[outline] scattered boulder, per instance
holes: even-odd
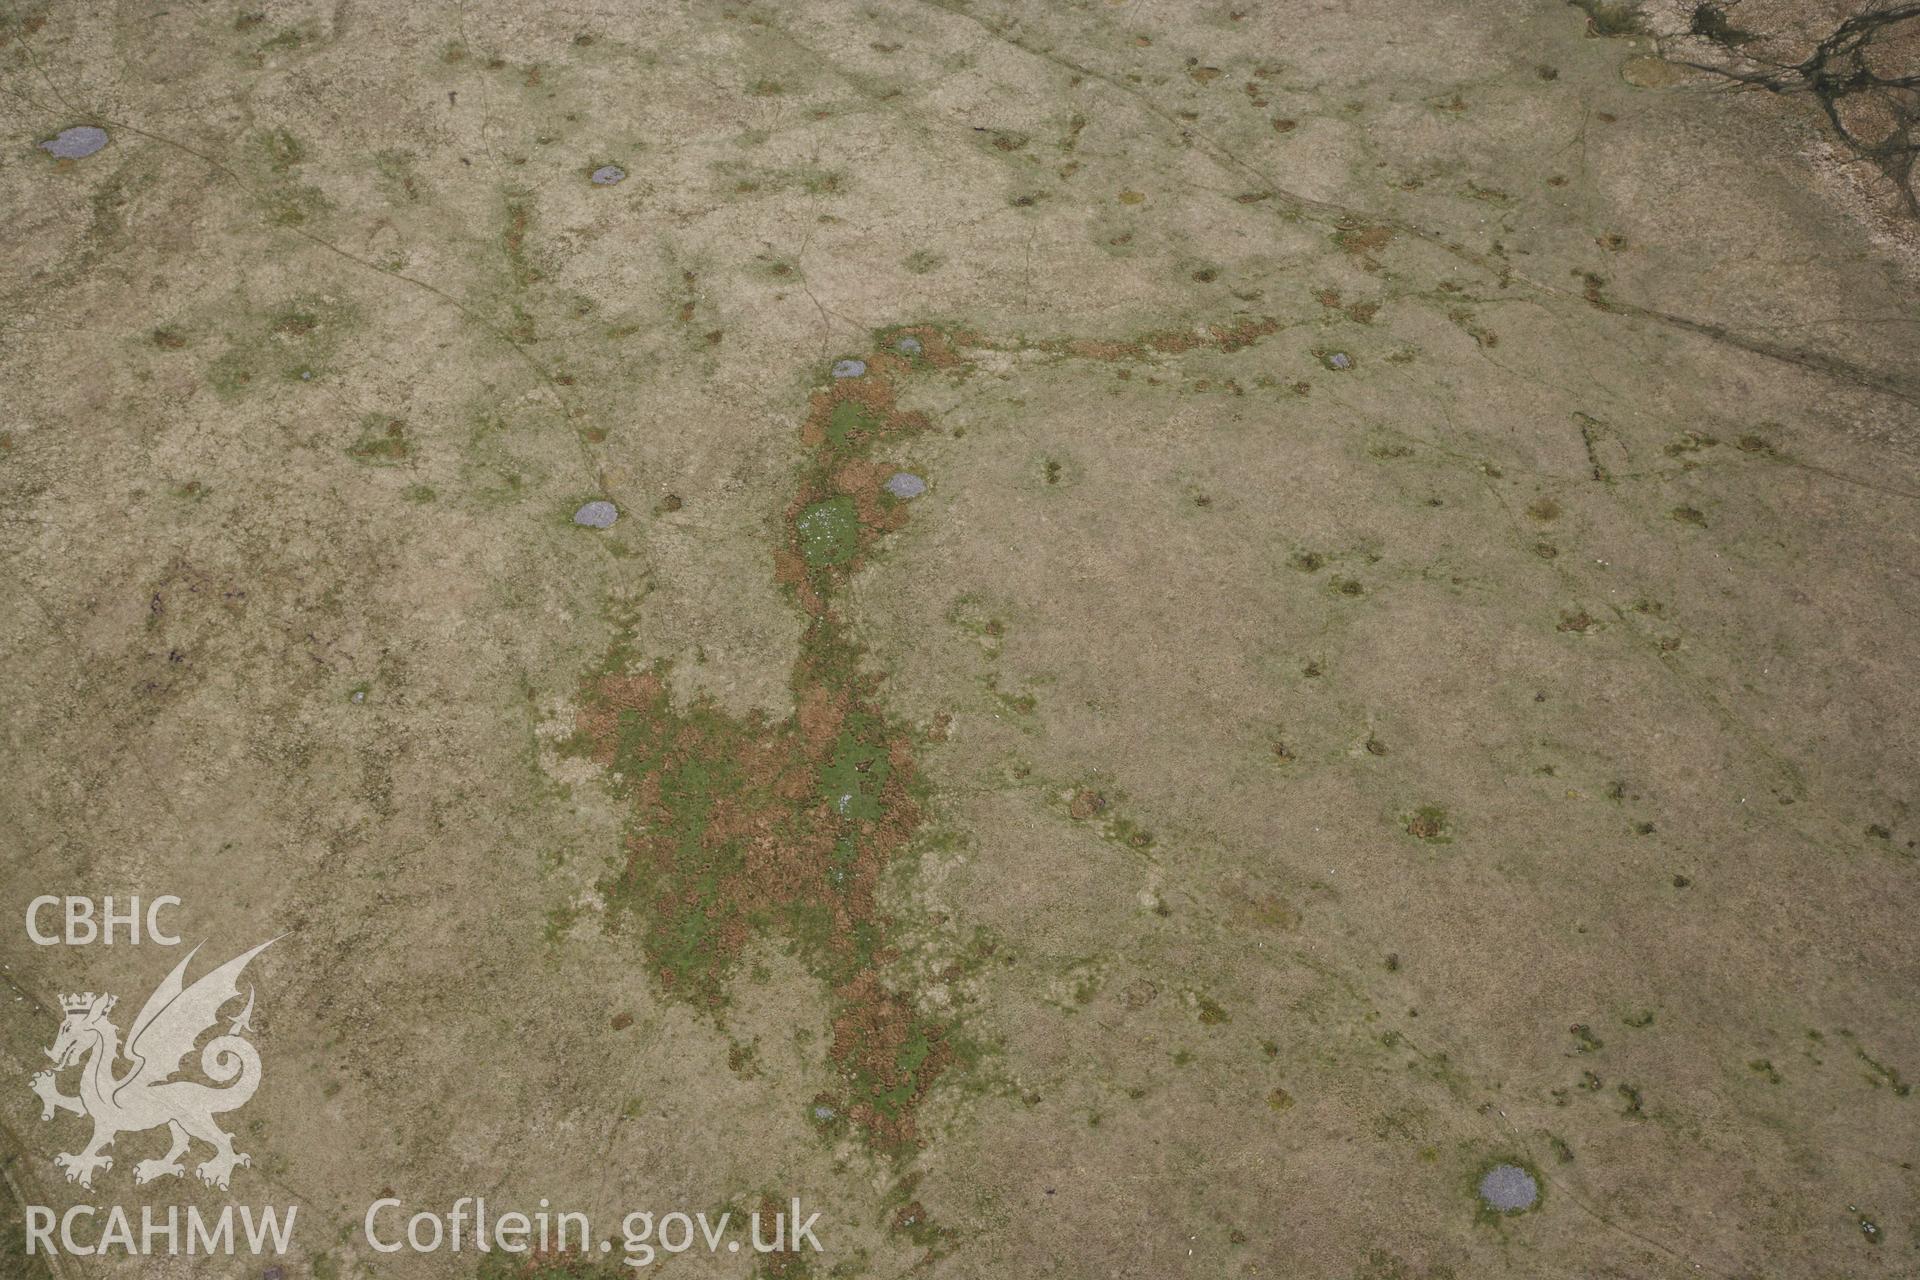
[[[67,128],[50,140],[40,143],[40,147],[59,159],[80,159],[93,155],[107,145],[110,137],[105,130],[96,126],[86,125]]]
[[[594,500],[583,505],[574,513],[573,520],[576,525],[596,529],[606,529],[612,527],[618,517],[617,507],[612,502],[603,500]]]

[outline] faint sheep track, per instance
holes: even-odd
[[[1535,293],[1568,303],[1596,306],[1603,311],[1665,325],[1758,355],[1886,394],[1912,405],[1920,405],[1920,382],[1874,369],[1824,353],[1802,350],[1708,321],[1608,298],[1603,301],[1533,278],[1496,259],[1414,223],[1351,206],[1308,197],[1275,184],[1272,175],[1165,108],[1144,91],[1110,75],[1025,39],[1011,28],[1018,23],[996,25],[949,0],[917,0],[921,4],[967,22],[1021,52],[1119,92],[1183,139],[1192,139],[1215,164],[1257,180],[1273,196],[1275,212],[1354,231],[1382,227],[1432,245],[1502,282],[1516,281]]]

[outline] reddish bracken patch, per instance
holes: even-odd
[[[795,712],[782,722],[730,716],[707,700],[676,708],[661,667],[602,675],[586,689],[576,727],[585,754],[608,768],[632,812],[623,865],[604,886],[617,915],[638,922],[656,975],[668,990],[708,1007],[718,1007],[740,954],[757,935],[778,934],[793,940],[834,995],[836,1008],[831,1056],[848,1092],[844,1112],[875,1147],[896,1152],[916,1145],[918,1102],[954,1061],[945,1028],[922,1017],[911,992],[891,985],[885,974],[898,952],[876,898],[882,872],[907,844],[920,822],[912,730],[889,720],[831,603],[854,564],[812,566],[803,555],[796,520],[810,504],[841,494],[854,500],[862,554],[907,518],[906,508],[882,494],[892,467],[870,456],[889,442],[927,427],[924,415],[899,411],[890,379],[912,367],[904,357],[868,356],[868,373],[815,393],[800,437],[812,454],[785,514],[785,538],[773,557],[774,576],[811,620],[792,677]],[[916,330],[924,358],[937,367],[955,359],[942,334]],[[860,432],[829,432],[834,413],[850,402],[861,411]]]

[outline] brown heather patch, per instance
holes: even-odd
[[[1070,816],[1077,820],[1086,820],[1102,812],[1106,807],[1106,801],[1099,791],[1083,788],[1076,791],[1072,797],[1069,806]]]
[[[897,530],[907,523],[908,513],[904,504],[883,499],[883,483],[897,468],[877,462],[851,462],[843,465],[833,473],[830,482],[833,492],[852,497],[855,501],[858,518],[863,528],[877,534]]]
[[[526,258],[526,241],[532,218],[530,208],[522,202],[516,201],[509,205],[507,226],[502,237],[503,246],[516,284],[524,287],[539,280],[539,273]]]
[[[838,381],[834,386],[814,392],[800,434],[802,443],[813,454],[782,517],[786,544],[774,554],[775,583],[791,589],[799,606],[812,617],[824,617],[832,587],[857,569],[880,536],[905,526],[909,517],[907,507],[882,495],[884,481],[897,467],[865,456],[886,443],[929,429],[931,424],[924,413],[899,410],[890,377],[911,371],[910,360],[877,353],[866,357],[868,375]],[[858,549],[850,561],[842,565],[809,566],[802,554],[797,520],[809,506],[836,495],[853,498],[858,521]],[[836,412],[851,404],[864,415],[865,425],[836,445],[830,430]],[[951,352],[943,341],[940,350]]]
[[[809,616],[819,617],[825,610],[825,603],[808,580],[806,563],[798,550],[791,547],[776,549],[774,556],[774,577],[776,584],[789,589],[793,592],[796,604]],[[787,518],[789,524],[796,513],[790,511]]]
[[[907,519],[906,506],[883,499],[881,485],[894,468],[866,455],[887,442],[927,427],[925,415],[899,411],[891,379],[913,368],[904,357],[867,356],[868,374],[814,393],[800,436],[811,454],[784,514],[785,538],[773,554],[774,576],[811,620],[792,677],[795,712],[782,722],[728,715],[706,698],[675,708],[662,669],[602,675],[588,684],[576,724],[584,751],[607,768],[632,814],[623,865],[603,884],[615,919],[635,922],[662,987],[707,1008],[719,1008],[741,955],[754,938],[771,934],[790,938],[835,998],[832,1061],[844,1078],[850,1119],[874,1148],[899,1153],[918,1143],[915,1108],[955,1057],[944,1027],[921,1018],[913,992],[891,986],[883,974],[899,953],[876,897],[884,869],[907,845],[921,822],[912,732],[885,716],[878,677],[859,672],[859,655],[832,609],[833,595],[856,564],[808,566],[795,522],[808,505],[840,494],[854,499],[861,552]],[[915,330],[931,363],[954,362],[951,346],[934,330]],[[862,430],[830,434],[835,413],[851,403],[863,414]]]
[[[1168,354],[1181,354],[1202,345],[1202,339],[1191,331],[1164,331],[1148,335],[1145,341],[1146,346],[1157,353]]]
[[[897,331],[896,336],[912,336],[920,340],[923,346],[921,357],[934,367],[942,369],[952,368],[963,363],[953,344],[944,333],[932,328],[914,328]]]
[[[1352,226],[1339,230],[1334,238],[1337,245],[1344,251],[1353,255],[1373,255],[1386,248],[1396,234],[1391,228],[1380,226]]]
[[[903,1150],[918,1138],[912,1110],[953,1058],[943,1027],[921,1020],[910,993],[892,989],[879,972],[898,955],[876,901],[881,874],[910,840],[923,815],[912,793],[917,773],[910,734],[882,718],[874,676],[830,679],[843,671],[831,636],[818,638],[796,672],[796,712],[782,723],[728,716],[704,698],[684,708],[673,707],[660,667],[637,675],[604,675],[590,685],[576,723],[587,755],[615,772],[615,787],[631,809],[624,863],[603,886],[616,913],[640,921],[654,973],[666,990],[710,1009],[723,1006],[726,984],[744,949],[757,935],[782,934],[799,945],[810,966],[835,994],[836,1014],[832,1055],[854,1099],[848,1114],[877,1149]],[[821,787],[841,756],[883,771],[869,816],[839,814]]]
[[[824,751],[837,735],[845,716],[844,700],[829,697],[825,690],[815,687],[802,694],[796,704],[796,721],[802,738],[816,754]]]
[[[915,1143],[914,1109],[926,1090],[953,1061],[954,1054],[937,1027],[932,1034],[918,1024],[913,1010],[899,994],[883,990],[869,973],[856,980],[843,1012],[834,1021],[830,1055],[843,1072],[863,1081],[865,1097],[856,1097],[849,1107],[849,1117],[889,1146],[906,1146]],[[886,1101],[904,1096],[907,1106]]]
[[[789,1223],[781,1232],[780,1247],[758,1255],[757,1270],[753,1273],[756,1280],[807,1280],[815,1274],[811,1261],[813,1254],[792,1238],[793,1224]],[[763,1222],[773,1222],[777,1216],[790,1212],[790,1205],[770,1195],[762,1195],[757,1211]],[[817,1102],[832,1102],[823,1096]]]
[[[808,415],[801,428],[801,444],[816,453],[815,467],[829,467],[836,460],[837,452],[831,449],[827,429],[835,409],[842,404],[850,402],[867,411],[878,423],[868,438],[876,440],[897,436],[923,429],[929,424],[924,414],[899,412],[889,375],[907,371],[911,367],[904,359],[876,355],[866,357],[869,373],[865,377],[836,380],[834,386],[811,393]]]
[[[1033,349],[1077,358],[1116,363],[1142,362],[1152,354],[1180,354],[1205,347],[1225,352],[1237,351],[1278,330],[1279,322],[1271,317],[1242,320],[1232,324],[1211,324],[1202,329],[1163,330],[1151,332],[1136,340],[1092,339],[1051,339],[1025,344]],[[1016,349],[1023,344],[990,346],[975,343],[983,349],[1001,350]]]
[[[1145,350],[1138,343],[1089,340],[1069,340],[1060,346],[1066,354],[1079,358],[1107,361],[1137,361],[1145,357]]]
[[[1232,352],[1250,346],[1260,338],[1276,332],[1279,327],[1278,320],[1269,317],[1258,320],[1244,320],[1230,326],[1216,325],[1209,326],[1209,331],[1216,346],[1223,352]]]

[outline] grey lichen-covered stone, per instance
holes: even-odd
[[[865,361],[858,359],[844,359],[835,363],[832,367],[832,376],[836,378],[851,378],[864,376],[868,370]]]
[[[597,500],[584,504],[574,513],[573,520],[576,525],[597,529],[610,528],[618,518],[618,509],[611,501]]]
[[[1520,1166],[1504,1163],[1493,1166],[1482,1178],[1479,1185],[1479,1195],[1490,1208],[1503,1213],[1521,1212],[1533,1208],[1538,1198],[1538,1185],[1533,1176]]]
[[[69,127],[51,139],[39,145],[56,158],[75,159],[88,157],[103,149],[110,137],[104,129],[89,125]]]
[[[925,492],[927,486],[923,479],[911,473],[897,472],[885,482],[885,489],[896,498],[903,500],[910,500]]]
[[[605,165],[593,171],[589,180],[596,185],[613,185],[619,183],[627,176],[625,170],[616,165]]]

